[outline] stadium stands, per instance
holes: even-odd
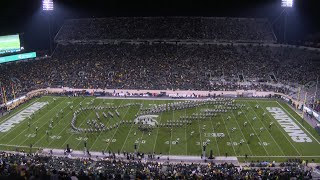
[[[252,41],[257,42],[275,42],[276,40],[269,23],[266,19],[231,18],[225,18],[185,17],[138,17],[134,18],[112,18],[90,19],[67,20],[62,27],[55,40],[59,42],[72,41],[101,40],[139,40],[153,39],[180,40],[205,40],[205,39],[213,41],[244,41],[248,42]]]
[[[104,160],[95,161],[90,159],[70,159],[66,157],[56,157],[33,155],[34,156],[20,154],[2,153],[0,155],[0,178],[26,179],[72,179],[76,177],[79,179],[186,179],[246,179],[288,179],[292,178],[303,179],[312,179],[312,171],[308,168],[300,167],[300,163],[286,163],[284,167],[268,167],[262,163],[251,163],[251,166],[255,166],[256,168],[245,167],[241,168],[228,163],[220,164],[200,164],[172,163],[142,162],[139,160],[116,160],[112,158]],[[262,167],[257,167],[258,164]]]
[[[15,82],[16,93],[20,95],[34,89],[49,87],[59,87],[63,86],[79,88],[138,89],[148,89],[221,90],[250,89],[265,90],[269,89],[280,92],[290,92],[286,88],[263,85],[262,82],[277,81],[284,83],[293,82],[303,84],[316,79],[320,67],[311,60],[320,56],[319,52],[293,48],[264,46],[240,45],[193,45],[155,44],[151,45],[139,44],[109,44],[105,45],[93,44],[76,44],[72,45],[59,45],[55,51],[53,58],[49,59],[0,65],[0,81],[7,90],[7,97],[11,97],[11,81]],[[244,80],[252,83],[239,85],[239,75],[243,75]],[[272,73],[275,79],[270,78]]]

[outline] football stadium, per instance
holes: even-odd
[[[0,179],[205,179],[320,179],[320,102],[318,86],[320,71],[320,48],[317,37],[309,35],[303,44],[292,44],[287,35],[291,10],[295,5],[293,0],[278,1],[281,11],[275,19],[268,18],[183,16],[146,16],[89,18],[65,18],[59,27],[54,19],[55,2],[51,0],[41,1],[42,16],[48,16],[48,45],[39,45],[49,50],[40,50],[29,44],[28,32],[22,33],[11,31],[0,36],[0,171]]]

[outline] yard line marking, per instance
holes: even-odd
[[[217,139],[216,140],[216,135],[214,138],[217,145],[218,154],[220,155],[220,152]],[[210,116],[210,121],[212,129],[215,134],[216,131],[214,129],[214,127],[212,123],[212,119]]]
[[[236,101],[242,101],[249,102],[247,101],[252,102],[253,101],[254,102],[258,100],[256,98],[248,99],[239,99],[235,98]],[[275,102],[271,100],[258,99],[259,100],[263,102]]]
[[[123,144],[121,148],[120,152],[123,152],[123,148],[124,148],[128,138],[129,137],[132,130],[132,127],[134,127],[134,121],[132,121],[132,123],[130,127],[130,129]],[[138,110],[137,114],[140,112],[141,108],[141,106]]]
[[[30,146],[18,145],[2,144],[0,144],[0,146],[11,147],[17,147],[20,148],[18,147],[26,148],[30,148]],[[32,149],[38,149],[41,147],[36,147],[32,146]]]
[[[254,113],[259,120],[261,122],[263,126],[271,137],[281,151],[284,156],[285,154],[282,149],[279,145],[275,140],[272,135],[267,129],[263,122],[262,121],[260,117],[259,118],[255,111],[250,104],[246,102],[248,106],[249,104],[250,108]]]
[[[170,136],[171,134],[170,140],[169,153],[169,155],[171,155],[170,152],[171,152],[172,140],[173,131],[173,127],[171,124]],[[176,110],[172,109],[172,118],[171,123],[174,119],[174,111]]]
[[[137,148],[137,152],[139,152],[140,145],[142,140],[144,139],[142,139],[144,135],[145,130],[144,132],[143,130],[141,137],[140,136],[140,141],[138,143]],[[143,102],[148,101],[148,99],[147,101],[145,98]],[[153,103],[154,105],[154,101],[153,99]],[[150,99],[149,98],[149,100],[150,100]]]
[[[41,139],[42,139],[48,135],[44,134],[39,140],[34,143],[34,145],[35,145],[41,141]],[[57,126],[59,122],[55,123],[55,124],[52,129]],[[69,104],[66,105],[68,106],[66,106],[62,109],[67,109],[65,108],[69,107]],[[67,116],[71,111],[72,113],[72,110],[68,112],[65,116]],[[75,100],[72,100],[72,104],[74,101]],[[41,126],[42,128],[45,124],[42,126]]]
[[[198,122],[198,126],[200,137],[200,147],[201,151],[200,151],[202,155],[203,150],[202,152],[203,148],[203,146],[202,148],[203,144],[202,137],[200,127],[200,121],[198,117],[197,118]],[[198,107],[196,104],[196,112],[198,112]]]
[[[34,101],[30,103],[30,104],[23,108],[19,110],[14,113],[13,113],[7,117],[0,121],[1,124],[2,122],[6,121],[14,116],[27,108],[33,104],[37,102],[38,102],[39,99],[38,99]]]
[[[288,138],[284,132],[283,133],[281,126],[280,128],[278,122],[275,122],[275,123],[278,129],[279,127],[280,131],[281,133],[282,131],[282,133],[287,140],[288,140],[291,145],[296,151],[300,156],[302,155],[292,143]],[[266,108],[263,108],[263,110],[269,117],[269,119],[270,117],[272,121],[277,121],[268,113],[270,112],[266,112],[265,109]],[[256,102],[261,106],[261,105],[257,100]],[[266,106],[262,106],[264,107]]]
[[[249,150],[252,155],[253,155],[252,151],[250,147],[247,142],[248,142],[245,136],[242,131],[240,126],[237,120],[236,119],[236,118],[232,110],[230,110],[233,116],[240,131],[244,139]]]
[[[258,157],[267,158],[271,157],[272,158],[298,158],[296,157],[304,158],[311,157],[309,158],[314,157],[320,157],[320,156],[249,156],[252,157]],[[244,156],[236,156],[239,157],[246,157]]]
[[[137,151],[138,153],[139,151],[139,150],[141,143],[143,137],[145,133],[144,134],[144,130],[141,137],[141,138],[138,144]]]
[[[63,142],[62,147],[66,144],[69,139],[74,135],[72,133],[65,142],[64,140],[64,144]],[[66,128],[70,127],[71,126],[66,126],[66,127],[62,129],[63,130],[59,132],[58,135],[59,135],[63,132],[64,132]],[[48,148],[49,146],[50,145],[55,141],[51,141],[47,146]],[[83,102],[87,99],[85,97],[81,102]],[[85,121],[81,123],[78,127],[80,127]],[[93,112],[89,113],[86,117],[87,117]],[[76,106],[77,108],[80,104],[80,103]],[[87,108],[89,106],[88,104]],[[101,104],[100,102],[99,105]]]
[[[187,142],[188,142],[187,135],[187,123],[185,123],[185,139],[186,141],[185,140],[186,144],[186,155],[188,155],[188,150],[187,152],[188,147],[188,143]],[[187,116],[187,113],[185,108],[185,112],[184,116]]]
[[[157,133],[154,145],[152,153],[155,152],[156,144],[158,138],[159,128],[160,130],[160,125],[162,120],[162,116],[163,112],[161,112],[159,117],[159,121],[157,129]],[[166,104],[166,101],[165,102]]]
[[[89,150],[90,152],[101,135],[103,131],[100,131],[99,135],[97,136],[94,142]],[[108,127],[110,121],[107,121],[108,125],[106,124],[105,123],[105,127]],[[114,98],[111,102],[112,104],[114,102]],[[99,103],[99,107],[100,105],[102,103]],[[105,100],[102,100],[103,103]],[[78,146],[80,143],[77,145]],[[112,142],[112,139],[111,140]]]
[[[218,144],[217,138],[215,135],[214,137],[217,147],[218,153],[220,156],[220,150]],[[211,115],[210,120],[211,127],[214,133],[216,133],[216,132],[213,125],[212,121],[212,117]],[[207,103],[206,105],[207,109],[209,109],[209,105]]]
[[[283,109],[284,110],[299,124],[299,125],[314,139],[319,145],[320,143],[307,129],[303,126],[302,126],[298,120],[295,120],[297,119],[290,114],[292,113],[290,113],[277,101],[276,101]]]
[[[245,114],[244,115],[246,118],[248,123],[249,123],[253,130],[256,135],[256,137],[260,140],[258,141],[262,142],[259,136],[258,135],[258,134],[255,130],[250,121],[246,115],[247,114],[243,113],[241,114]],[[269,154],[265,147],[263,146],[262,146],[266,152],[269,157]],[[241,109],[242,111],[242,108]]]
[[[231,144],[232,147],[236,156],[237,156],[237,154],[235,150],[234,146],[232,142],[233,142],[230,135],[229,131],[226,125],[226,123],[222,115],[220,113],[220,116],[222,119],[224,123],[224,125],[225,127],[230,140]]]
[[[19,123],[19,124],[10,130],[8,132],[6,135],[2,136],[2,138],[0,138],[0,140],[1,140],[9,134],[9,132],[10,132],[17,129],[19,127],[23,124],[25,123]],[[19,136],[24,132],[27,130],[25,129],[12,139],[8,142],[10,143],[11,142]],[[44,116],[48,113],[46,113],[44,114],[37,119],[36,121],[31,124],[32,125],[33,125],[37,122]],[[62,103],[64,101],[66,100],[64,100],[62,101],[53,107],[52,109],[55,109],[57,106],[58,105]],[[39,113],[39,110],[36,112]]]
[[[120,124],[115,131],[111,139],[111,141],[114,137],[119,128]],[[128,112],[131,107],[130,105],[126,112],[123,116],[123,118],[126,117],[126,116]],[[104,151],[106,151],[109,146],[110,146],[111,142],[110,141]],[[121,105],[122,104],[124,100],[122,100],[120,104]],[[131,103],[131,100],[130,101]]]

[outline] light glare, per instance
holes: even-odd
[[[293,0],[282,0],[282,2],[281,6],[284,7],[293,7]]]
[[[53,0],[43,0],[43,10],[46,11],[52,11],[54,8],[53,4]]]

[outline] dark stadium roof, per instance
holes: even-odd
[[[52,27],[54,34],[58,31],[65,19],[74,18],[102,17],[123,16],[127,17],[138,16],[189,16],[248,17],[263,17],[268,18],[271,22],[277,19],[283,9],[280,6],[280,0],[214,0],[210,1],[180,0],[175,1],[167,0],[157,0],[153,1],[141,0],[137,1],[121,0],[63,0],[54,0],[55,4],[55,9],[52,15]],[[47,49],[48,45],[48,27],[47,16],[41,10],[41,0],[34,1],[26,0],[1,1],[0,21],[1,21],[0,35],[13,34],[21,32],[25,33],[26,44],[32,49]],[[320,30],[320,21],[318,21],[319,13],[318,8],[319,0],[306,0],[308,1],[295,0],[294,7],[289,14],[287,25],[289,31],[287,37],[294,40],[304,38],[307,34],[316,32]],[[283,21],[278,20],[279,26],[283,25]]]

